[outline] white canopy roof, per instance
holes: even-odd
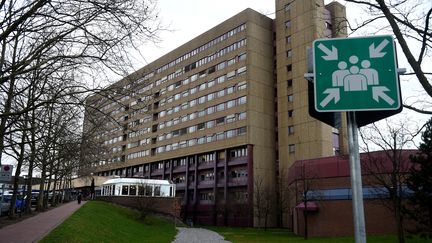
[[[166,185],[170,185],[171,183],[167,180],[148,179],[136,178],[113,178],[115,179],[110,179],[103,183],[103,185],[110,184],[151,184]]]

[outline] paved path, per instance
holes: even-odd
[[[81,206],[87,202],[84,201],[78,205],[76,201],[72,201],[45,212],[41,213],[29,218],[14,224],[6,226],[0,229],[0,243],[27,243],[36,242],[40,240],[45,236],[53,229],[60,224]]]
[[[222,236],[217,233],[216,232],[201,228],[190,228],[178,227],[178,232],[176,236],[176,239],[171,243],[230,243],[229,241],[225,241]]]

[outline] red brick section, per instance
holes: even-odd
[[[290,192],[291,199],[290,206],[291,210],[290,214],[291,220],[289,227],[293,229],[294,233],[304,235],[304,225],[303,210],[294,207],[302,201],[299,200],[302,190],[302,173],[301,171],[303,164],[305,169],[309,185],[312,190],[323,189],[351,188],[349,169],[349,164],[347,156],[337,156],[308,160],[298,161],[289,169]],[[308,212],[308,230],[309,236],[352,236],[354,232],[352,208],[352,200],[318,200],[314,202],[318,205],[318,211]],[[392,212],[386,205],[390,202],[385,199],[364,199],[364,205],[366,232],[369,235],[384,234],[396,234],[396,229],[395,220]],[[368,174],[364,167],[368,166],[368,161],[365,154],[362,154],[362,172],[363,186],[374,186],[376,183],[372,176]],[[378,151],[371,154],[372,158],[379,158],[383,166],[382,171],[384,174],[391,171],[391,164],[382,151]],[[414,154],[417,150],[403,150],[402,154],[404,158],[403,163],[407,163],[404,168],[408,169],[410,165],[409,155]],[[405,220],[404,227],[408,228],[413,225],[411,221]]]
[[[309,236],[350,236],[354,235],[354,231],[352,209],[351,201],[347,200],[334,200],[332,201],[323,201],[317,202],[319,205],[319,211],[315,212],[309,212],[308,216]],[[377,235],[393,234],[396,232],[396,228],[393,216],[389,210],[383,208],[382,202],[371,200],[367,200],[364,204],[365,209],[366,233],[369,235]],[[296,210],[297,215],[293,218],[297,218],[298,228],[296,233],[304,236],[304,231],[303,210]]]
[[[181,211],[181,198],[179,197],[172,198],[166,197],[135,197],[113,196],[106,196],[102,197],[98,197],[97,199],[103,201],[109,202],[139,210],[146,210],[150,212],[163,214],[175,217],[180,219]]]

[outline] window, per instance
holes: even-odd
[[[155,186],[154,189],[154,196],[160,196],[161,195],[161,191],[160,188],[161,190],[160,186]]]
[[[238,103],[239,105],[244,104],[245,104],[247,100],[245,95],[244,97],[243,95],[243,97],[238,98]]]
[[[287,72],[291,72],[292,70],[292,65],[290,64],[286,66]]]
[[[187,141],[188,146],[192,146],[196,144],[196,139],[191,139]]]
[[[289,153],[295,153],[295,144],[289,144],[288,151],[289,149]]]
[[[294,126],[288,126],[288,134],[294,134]]]
[[[235,106],[235,100],[231,100],[227,102],[227,109],[231,108]]]
[[[285,5],[284,8],[285,13],[286,13],[290,11],[290,3],[289,3]]]
[[[242,135],[246,134],[247,128],[245,127],[240,127],[242,128],[238,128],[237,135]]]
[[[197,101],[196,99],[189,101],[189,106],[192,107],[196,105]]]
[[[213,86],[214,86],[215,82],[215,80],[208,81],[208,84],[207,84],[209,88]]]
[[[214,120],[210,120],[212,121],[208,121],[206,124],[206,127],[209,128],[211,128],[215,126],[215,121]]]
[[[292,87],[293,81],[294,80],[290,79],[288,80],[287,81],[287,85],[288,87]]]
[[[228,93],[226,94],[230,94],[234,92],[234,86],[230,87],[228,87],[226,92]]]
[[[197,125],[197,130],[203,130],[205,127],[205,123],[201,123]]]
[[[225,80],[225,75],[221,76],[217,78],[217,83],[219,84],[224,82]]]
[[[174,137],[181,135],[180,134],[180,130],[175,130],[172,132],[173,136]]]
[[[207,73],[210,74],[215,72],[216,70],[216,66],[211,66],[213,67],[208,68]]]
[[[190,114],[189,115],[189,120],[192,120],[196,118],[196,113],[195,112]]]
[[[236,59],[234,58],[232,59],[231,59],[227,61],[227,65],[229,66],[235,63]]]
[[[246,59],[246,53],[241,53],[243,54],[238,55],[238,60],[241,61]]]
[[[225,120],[225,117],[221,117],[221,118],[216,119],[216,125],[223,125]]]
[[[229,138],[234,137],[236,134],[235,135],[236,131],[237,130],[228,130],[226,133],[226,137]]]
[[[184,110],[188,108],[188,102],[186,102],[181,105],[181,109]]]
[[[122,188],[121,195],[128,195],[128,190],[129,186],[127,185],[123,185]]]
[[[196,126],[192,126],[188,128],[188,133],[191,133],[196,131]]]
[[[203,96],[198,99],[198,103],[201,104],[205,103],[206,99],[206,96]]]
[[[287,36],[286,39],[286,44],[290,44],[291,42],[291,36]]]
[[[223,69],[224,67],[225,69],[226,64],[225,66],[225,62],[222,62],[218,64],[216,69],[219,70]]]
[[[227,79],[229,80],[235,77],[235,71],[230,71],[232,72],[228,72],[227,75]]]
[[[240,82],[237,86],[237,90],[241,90],[246,89],[247,86],[246,81],[242,81],[244,82]]]
[[[205,137],[200,137],[202,138],[198,138],[197,143],[200,144],[204,144],[205,142]]]
[[[293,110],[289,110],[288,113],[288,117],[293,117]]]
[[[285,24],[285,28],[287,29],[291,27],[291,21],[286,21]]]
[[[214,113],[215,109],[215,107],[213,106],[209,107],[206,109],[206,111],[208,115]]]
[[[198,78],[198,74],[195,74],[190,77],[191,82],[196,81]]]
[[[207,95],[207,100],[210,101],[214,99],[215,97],[215,93],[211,93]]]
[[[202,117],[205,116],[205,110],[202,110],[198,112],[198,117]]]
[[[198,90],[201,91],[205,89],[206,87],[206,83],[204,83],[200,85],[199,86]]]
[[[136,195],[137,190],[137,186],[135,185],[130,185],[130,191],[129,195]]]
[[[244,74],[245,73],[247,69],[245,65],[244,67],[242,67],[237,70],[237,74],[240,75]]]
[[[224,132],[219,132],[221,133],[217,133],[216,136],[216,140],[219,140],[217,141],[222,140],[226,137],[225,136]]]
[[[206,142],[208,143],[214,141],[214,135],[208,135],[206,138]]]
[[[286,57],[289,58],[293,57],[292,56],[292,50],[288,50],[286,53]]]
[[[219,111],[223,111],[225,107],[225,104],[224,103],[220,103],[222,104],[218,104],[216,107],[216,110]]]
[[[239,113],[238,116],[238,120],[241,120],[246,119],[246,112],[241,112],[243,113]]]
[[[291,95],[288,95],[288,102],[293,102],[293,94],[289,94]]]

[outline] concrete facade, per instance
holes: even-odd
[[[279,176],[286,179],[287,169],[297,160],[327,156],[345,152],[345,140],[342,133],[308,116],[307,83],[303,76],[306,71],[306,49],[315,38],[336,36],[335,23],[345,14],[343,5],[333,3],[327,8],[322,1],[276,0],[276,20],[271,19],[250,9],[245,10],[186,43],[89,99],[84,128],[85,135],[95,131],[94,137],[106,150],[96,153],[89,147],[83,152],[85,160],[91,159],[91,168],[84,168],[100,176],[140,177],[172,180],[177,183],[177,194],[183,198],[184,218],[191,218],[198,223],[224,225],[255,226],[262,225],[264,220],[258,218],[256,213],[261,203],[256,200],[257,190],[264,190],[271,203],[268,226],[276,226],[276,219],[287,216],[277,212]],[[102,117],[100,113],[109,114],[113,120],[94,123],[94,117]]]

